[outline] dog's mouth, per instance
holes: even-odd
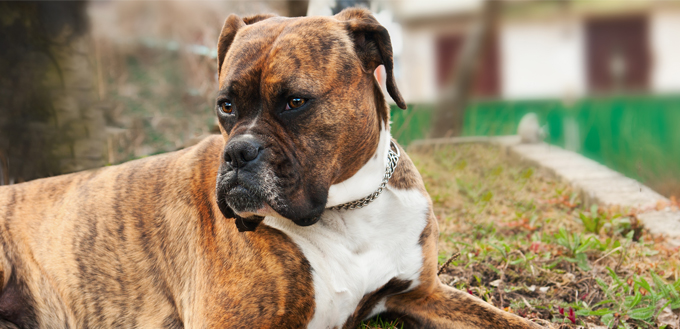
[[[258,210],[262,208],[266,203],[266,196],[256,182],[252,182],[252,180],[237,174],[236,172],[228,172],[218,175],[217,188],[217,195],[218,199],[223,199],[230,208],[238,215],[245,215],[248,213],[256,214]]]
[[[297,204],[275,192],[277,188],[274,184],[260,183],[257,175],[252,177],[247,174],[243,176],[232,171],[219,173],[217,180],[216,193],[218,206],[226,218],[236,218],[236,225],[240,231],[253,231],[266,215],[290,220],[300,226],[307,226],[315,224],[321,217],[323,206],[310,209],[308,204]],[[271,181],[271,179],[264,179],[264,181]]]
[[[231,187],[226,187],[226,192],[224,196],[228,205],[234,210],[237,215],[246,215],[246,213],[251,213],[256,214],[266,204],[265,197],[252,188],[244,185],[236,185]]]
[[[318,222],[325,208],[329,186],[322,175],[305,174],[305,170],[294,157],[288,156],[279,148],[269,145],[252,136],[240,135],[231,137],[223,153],[224,160],[219,169],[216,185],[216,200],[224,217],[237,219],[237,226],[241,229],[240,224],[251,222],[254,228],[265,217],[269,216],[289,220],[300,226],[308,226]]]
[[[238,182],[223,175],[218,175],[216,191],[217,204],[222,214],[227,218],[234,218],[236,226],[240,232],[249,231],[254,231],[264,217],[256,214],[265,202],[263,196],[253,192],[253,189],[243,185]]]

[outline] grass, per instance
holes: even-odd
[[[403,325],[399,323],[387,321],[382,319],[379,315],[369,321],[366,321],[360,325],[358,329],[402,329]]]
[[[475,295],[498,307],[554,328],[572,328],[600,326],[610,328],[676,328],[680,311],[680,283],[678,276],[680,261],[677,248],[670,248],[661,237],[650,235],[638,221],[636,210],[594,206],[587,209],[581,205],[578,195],[565,184],[536,168],[512,162],[493,146],[480,144],[464,144],[410,153],[423,178],[434,203],[434,210],[440,226],[439,248],[440,278],[442,282]],[[364,328],[393,328],[399,324],[368,321]]]

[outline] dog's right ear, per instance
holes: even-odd
[[[336,19],[345,22],[348,31],[353,40],[356,52],[363,65],[365,71],[372,74],[378,65],[384,65],[386,73],[386,88],[389,94],[398,106],[403,109],[407,108],[406,104],[397,87],[393,71],[394,66],[393,59],[393,52],[390,37],[388,32],[368,10],[359,8],[348,8],[335,15]]]
[[[232,13],[225,21],[220,35],[218,40],[217,49],[218,69],[218,73],[222,71],[222,66],[228,50],[232,43],[238,30],[243,27],[266,19],[272,17],[277,16],[272,14],[261,14],[247,17],[242,19],[238,16]]]

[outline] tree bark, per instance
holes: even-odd
[[[103,113],[95,107],[96,95],[90,67],[86,2],[23,2],[0,2],[0,73],[0,175],[0,186],[104,165],[105,135]]]

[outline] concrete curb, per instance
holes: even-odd
[[[680,247],[680,211],[667,207],[657,211],[658,205],[670,205],[670,201],[641,183],[623,175],[577,153],[544,143],[528,144],[521,144],[519,136],[499,136],[497,137],[463,137],[445,138],[413,141],[409,146],[409,150],[440,145],[468,143],[488,143],[498,145],[508,155],[521,161],[526,162],[546,170],[555,176],[571,185],[580,195],[584,204],[588,206],[595,204],[610,206],[614,205],[624,208],[635,208],[640,210],[638,217],[649,231],[654,234],[667,235],[669,244]]]

